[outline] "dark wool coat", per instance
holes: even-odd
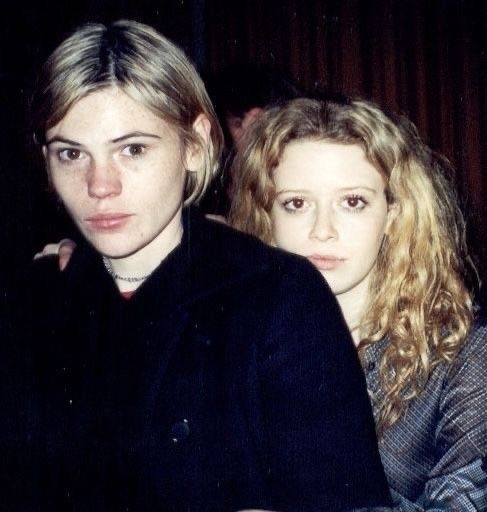
[[[361,367],[334,298],[318,272],[305,260],[270,248],[223,225],[207,222],[193,212],[186,215],[183,241],[129,300],[123,299],[104,268],[100,256],[88,247],[79,247],[63,274],[52,261],[39,263],[33,278],[35,312],[33,341],[38,414],[35,430],[29,437],[35,500],[43,510],[110,511],[229,511],[252,508],[287,511],[334,511],[389,503],[389,495],[376,444],[374,426]]]

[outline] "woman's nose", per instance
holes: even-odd
[[[310,232],[310,238],[315,239],[321,241],[326,241],[330,239],[338,237],[338,232],[335,224],[334,214],[324,207],[323,209],[317,208],[312,228]]]
[[[94,162],[92,167],[89,172],[88,179],[88,193],[90,197],[101,199],[106,197],[119,195],[122,190],[122,184],[120,178],[119,171],[115,165],[106,162],[104,163],[100,163]]]

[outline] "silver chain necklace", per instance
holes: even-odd
[[[123,281],[131,283],[136,283],[141,282],[147,279],[150,274],[138,277],[130,277],[122,276],[116,273],[113,269],[110,260],[103,255],[103,263],[109,275],[114,279]]]

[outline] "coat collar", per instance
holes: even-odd
[[[161,301],[173,304],[189,305],[205,300],[210,296],[222,290],[233,287],[240,282],[255,278],[269,269],[277,252],[251,236],[238,232],[224,224],[207,220],[196,208],[188,208],[183,211],[184,228],[182,242],[164,260],[149,279],[138,289],[136,295],[157,294]],[[100,255],[90,246],[81,244],[75,253],[65,273],[67,278],[89,289],[92,282],[94,287],[85,291],[95,295],[99,285],[111,289],[111,293],[116,296],[118,291],[111,278],[104,269]],[[84,278],[88,271],[88,281]]]
[[[190,300],[199,300],[223,289],[227,289],[234,286],[243,281],[255,278],[269,269],[276,254],[273,250],[255,238],[237,231],[219,222],[207,220],[197,209],[187,209],[184,214],[185,229],[181,246],[186,256],[189,272]]]

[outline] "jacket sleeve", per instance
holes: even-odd
[[[318,272],[305,261],[298,265],[281,269],[282,279],[276,290],[267,342],[261,358],[260,371],[264,401],[263,408],[269,455],[267,471],[274,498],[273,509],[283,511],[345,510],[369,506],[390,505],[389,493],[378,451],[373,420],[362,370],[354,347],[338,306],[328,287]]]
[[[456,511],[474,512],[487,510],[487,327],[481,326],[474,329],[464,349],[458,355],[446,377],[440,405],[436,444],[438,448],[438,459],[431,471],[422,496],[414,504],[398,496],[402,512],[420,512],[424,511],[437,512]]]

